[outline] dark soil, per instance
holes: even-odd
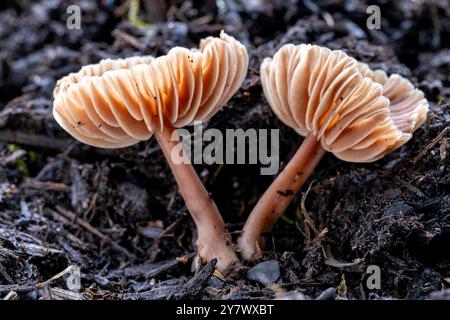
[[[242,1],[240,6],[232,1],[197,1],[168,1],[156,12],[158,0],[141,1],[139,17],[149,28],[140,29],[127,18],[130,1],[77,1],[82,11],[82,30],[68,30],[66,8],[74,1],[56,0],[1,1],[0,11],[0,298],[14,290],[20,299],[58,298],[117,299],[178,299],[185,298],[220,299],[289,297],[296,298],[338,298],[359,299],[440,297],[450,285],[450,36],[450,7],[448,1],[369,1],[381,7],[382,25],[381,30],[367,30],[366,1],[275,1],[271,4],[261,1]],[[425,92],[431,107],[427,121],[404,147],[372,164],[349,164],[327,154],[306,186],[271,233],[267,234],[264,260],[277,260],[280,266],[281,276],[276,285],[266,288],[248,279],[246,267],[223,280],[213,275],[214,261],[202,268],[195,257],[195,238],[194,227],[158,146],[153,140],[122,150],[105,150],[88,147],[70,138],[51,117],[52,91],[57,79],[85,65],[107,57],[125,57],[138,54],[162,55],[175,45],[193,47],[205,36],[218,34],[223,29],[247,45],[251,59],[249,72],[243,86],[226,107],[204,126],[216,128],[281,128],[281,161],[287,161],[303,139],[276,119],[262,94],[258,72],[260,61],[286,43],[314,43],[342,50],[374,67],[406,76]],[[235,239],[253,205],[272,180],[273,176],[260,176],[258,165],[236,165],[214,166],[201,165],[196,167],[220,209]],[[381,289],[368,290],[366,269],[371,264],[381,268]],[[68,267],[63,276],[47,281]],[[313,222],[304,223],[308,213]]]

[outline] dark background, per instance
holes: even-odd
[[[269,298],[284,296],[301,299],[314,298],[325,292],[327,298],[358,299],[449,297],[441,290],[449,287],[450,275],[450,175],[449,164],[450,82],[450,6],[448,1],[272,1],[140,1],[135,14],[130,9],[139,1],[87,1],[42,0],[38,1],[1,1],[0,7],[0,298],[14,290],[20,299],[58,298],[133,299],[199,298],[206,299]],[[320,233],[316,234],[305,225],[299,195],[268,237],[264,260],[274,260],[280,267],[280,277],[276,285],[269,288],[248,279],[245,267],[223,281],[213,275],[211,265],[194,275],[191,270],[196,235],[190,218],[158,146],[153,140],[122,150],[105,150],[88,147],[70,138],[51,117],[52,93],[56,80],[82,66],[109,57],[125,57],[138,54],[162,55],[174,46],[196,47],[200,38],[219,34],[222,29],[248,46],[250,68],[243,86],[223,110],[205,124],[204,128],[279,128],[281,132],[281,161],[287,161],[303,139],[276,119],[263,96],[259,79],[259,63],[286,43],[313,43],[344,51],[371,66],[407,77],[424,92],[430,104],[429,118],[407,145],[373,164],[349,164],[327,154],[302,192],[312,183],[304,205]],[[235,239],[253,205],[274,177],[259,175],[259,165],[239,165],[213,166],[199,165],[198,171],[221,211]],[[35,287],[70,266],[81,267],[81,291],[70,296],[65,279],[78,276],[73,271],[47,284]],[[367,290],[365,269],[374,263],[382,270],[381,290]],[[77,3],[81,8],[81,30],[68,30],[66,7]],[[381,8],[381,30],[368,30],[366,9],[372,3]]]

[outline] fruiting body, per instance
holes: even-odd
[[[259,257],[260,233],[269,231],[315,168],[325,151],[329,151],[342,160],[353,162],[372,162],[393,151],[411,139],[413,132],[425,121],[428,105],[422,92],[414,88],[409,81],[397,75],[388,76],[382,70],[373,71],[366,65],[358,62],[341,51],[334,51],[318,46],[289,44],[282,47],[275,55],[273,59],[266,58],[261,65],[261,80],[265,95],[273,111],[284,123],[292,128],[299,134],[306,137],[298,152],[256,204],[245,225],[238,245],[244,259],[253,259]],[[289,190],[287,197],[285,190]]]
[[[59,81],[54,91],[54,104],[53,113],[56,120],[65,130],[77,139],[92,146],[107,148],[119,148],[129,146],[156,136],[178,183],[182,194],[198,228],[198,239],[197,243],[199,254],[204,260],[218,258],[217,267],[223,272],[238,259],[227,243],[228,238],[223,221],[214,203],[190,164],[176,164],[172,162],[171,151],[177,142],[169,141],[174,130],[209,118],[221,109],[238,89],[246,75],[248,64],[248,57],[245,47],[236,40],[222,32],[219,38],[209,37],[201,41],[199,50],[190,50],[178,47],[171,49],[166,55],[157,58],[149,57],[138,57],[116,60],[105,60],[95,65],[83,67],[78,73],[71,74]]]

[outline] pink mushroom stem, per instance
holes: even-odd
[[[155,130],[154,134],[169,164],[178,185],[180,194],[181,194],[198,230],[197,250],[199,255],[204,261],[208,261],[214,258],[218,259],[216,267],[223,273],[227,272],[238,260],[237,256],[230,246],[229,235],[225,228],[224,222],[220,214],[216,205],[204,186],[193,167],[189,161],[183,161],[179,163],[172,162],[172,150],[180,143],[174,127],[166,123],[163,130]],[[183,151],[182,156],[187,160],[186,154]]]
[[[262,233],[270,231],[278,219],[283,213],[296,194],[311,174],[323,156],[325,151],[319,142],[313,134],[309,134],[304,140],[297,152],[259,200],[247,219],[241,236],[238,243],[241,256],[246,260],[250,260],[259,258],[262,245],[261,238]]]

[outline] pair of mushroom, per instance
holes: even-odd
[[[200,257],[206,261],[216,258],[218,270],[225,272],[238,261],[219,211],[188,160],[174,163],[170,157],[178,142],[175,129],[208,119],[221,109],[241,86],[248,68],[248,56],[245,47],[235,39],[222,32],[219,38],[209,37],[201,41],[199,50],[190,50],[177,47],[170,50],[167,55],[155,58],[149,56],[115,60],[104,60],[97,64],[85,66],[77,73],[70,74],[58,81],[55,89],[53,114],[57,122],[76,139],[93,146],[107,148],[126,147],[155,136],[175,177],[181,194],[198,230],[197,250]],[[421,91],[415,90],[409,82],[396,74],[388,78],[384,72],[372,70],[341,52],[310,45],[286,45],[276,53],[273,60],[265,59],[261,67],[261,78],[264,92],[275,114],[287,125],[306,137],[298,152],[261,198],[249,217],[237,245],[244,260],[259,257],[261,233],[269,231],[291,201],[293,196],[284,196],[287,189],[291,195],[296,193],[309,176],[326,150],[344,160],[358,162],[374,161],[408,141],[414,131],[425,119],[428,107]]]

